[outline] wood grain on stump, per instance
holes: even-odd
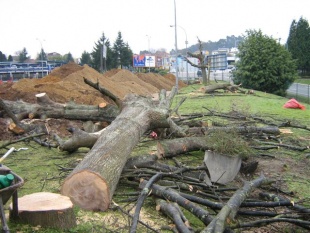
[[[52,227],[64,229],[68,229],[76,226],[76,218],[73,211],[73,204],[69,197],[62,195],[54,193],[43,192],[39,192],[24,196],[18,199],[18,218],[14,220],[29,224],[35,226],[39,225],[43,227]],[[11,217],[12,205],[11,203],[10,208],[10,219]]]

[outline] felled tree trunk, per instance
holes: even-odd
[[[158,108],[154,106],[152,100],[147,98],[128,95],[124,101],[122,112],[117,117],[102,133],[92,148],[80,163],[65,180],[61,189],[62,194],[70,197],[75,204],[86,210],[99,210],[104,211],[108,208],[113,195],[118,183],[123,168],[133,148],[139,141],[141,136],[152,126],[165,124],[169,109],[170,103],[160,104]],[[170,95],[175,95],[175,88]]]
[[[181,138],[169,140],[166,140],[158,141],[157,146],[157,156],[160,158],[169,158],[192,151],[199,150],[204,150],[211,149],[211,145],[208,145],[207,137],[184,137],[186,138]]]
[[[230,91],[240,90],[240,85],[233,85],[229,83],[218,83],[220,84],[216,84],[205,86],[199,89],[204,93],[211,93],[215,91],[215,90],[222,89]],[[243,93],[245,92],[243,91],[242,91]]]
[[[189,135],[190,134],[194,134],[199,135],[209,133],[216,131],[223,131],[228,133],[232,132],[236,132],[241,134],[254,133],[258,133],[256,134],[262,133],[269,134],[278,135],[281,133],[279,128],[278,127],[268,126],[264,127],[248,126],[243,126],[229,127],[225,126],[227,127],[193,127],[188,130]]]
[[[118,107],[113,105],[101,105],[97,106],[91,105],[81,105],[71,102],[64,104],[57,103],[49,99],[46,93],[41,93],[36,95],[37,99],[37,104],[32,104],[21,101],[12,101],[2,100],[5,104],[20,120],[26,116],[29,118],[39,118],[43,119],[48,118],[57,118],[55,119],[63,118],[73,120],[84,120],[101,121],[105,121],[110,122],[114,120],[119,113]]]
[[[35,193],[28,195],[22,197],[18,199],[18,216],[14,216],[12,213],[12,206],[10,209],[10,218],[14,218],[14,220],[29,224],[35,226],[39,225],[43,227],[50,227],[62,229],[69,229],[76,226],[76,218],[73,211],[73,205],[69,198],[65,196],[59,194],[43,192]]]

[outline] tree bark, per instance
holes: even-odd
[[[69,139],[67,140],[63,140],[56,134],[53,135],[59,145],[59,149],[63,151],[73,152],[77,150],[78,148],[83,147],[92,148],[100,136],[101,134],[105,129],[103,129],[100,131],[93,133],[88,133],[77,128],[72,128],[71,131],[73,132],[73,136]]]
[[[280,131],[278,127],[267,126],[265,127],[247,126],[243,126],[231,127],[225,126],[227,127],[193,127],[188,130],[188,133],[191,134],[195,134],[197,135],[204,134],[216,131],[224,131],[228,133],[232,132],[236,132],[241,134],[254,133],[264,133],[268,134],[279,135],[280,133]]]
[[[98,106],[88,105],[81,105],[71,102],[64,104],[57,103],[52,101],[45,93],[35,95],[37,96],[37,104],[32,104],[21,101],[10,101],[4,100],[5,105],[16,115],[24,116],[28,116],[28,118],[43,118],[41,119],[50,118],[54,118],[58,119],[63,118],[73,120],[82,120],[103,121],[112,122],[116,117],[119,113],[117,106],[112,105],[108,105],[102,108]]]
[[[267,180],[263,175],[255,180],[248,182],[231,197],[227,203],[221,210],[218,214],[206,228],[201,232],[204,233],[219,233],[224,232],[226,226],[227,220],[227,218],[233,220],[238,211],[239,208],[243,201],[245,200],[252,189],[257,187],[261,185],[262,184],[267,182]]]
[[[172,202],[168,202],[164,200],[157,198],[156,201],[156,209],[159,210],[169,217],[171,219],[172,219],[176,226],[176,229],[181,233],[191,233],[193,232],[189,224],[189,221],[188,221],[180,208],[177,203]]]
[[[184,137],[186,138],[181,138],[169,140],[166,140],[158,141],[157,146],[157,154],[158,158],[169,158],[192,151],[200,150],[204,150],[211,149],[211,145],[208,145],[207,137]]]
[[[235,86],[235,85],[231,85],[230,83],[218,83],[220,84],[215,84],[202,87],[200,90],[201,90],[205,93],[210,93],[215,91],[216,90],[221,89],[225,89],[235,87]],[[237,88],[238,87],[240,86],[236,86]]]
[[[194,215],[200,219],[204,224],[208,225],[213,219],[208,211],[183,197],[177,192],[176,191],[172,189],[159,186],[160,185],[153,184],[150,189],[152,190],[151,194],[172,202],[175,202],[192,213]],[[145,185],[146,185],[147,181],[142,181],[140,184],[140,189],[144,189]]]
[[[159,108],[155,107],[151,99],[132,95],[128,95],[123,104],[123,110],[117,117],[104,131],[100,136],[93,147],[79,164],[65,180],[61,189],[62,194],[70,197],[75,204],[86,210],[99,210],[104,211],[108,208],[123,169],[132,150],[139,141],[141,136],[153,125],[160,124],[168,118],[168,112],[170,104],[169,100],[165,105],[160,103]],[[176,89],[169,94],[175,96]]]

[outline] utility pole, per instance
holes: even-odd
[[[187,34],[185,29],[179,25],[176,25],[179,27],[184,31],[186,40],[185,39],[186,51],[186,58],[187,56],[188,48],[187,44],[188,46]],[[188,66],[188,62],[186,62],[186,67],[187,81],[189,84],[189,79]],[[170,27],[174,27],[174,25],[170,25]]]
[[[42,41],[41,40],[37,38],[37,39],[40,43],[41,47],[41,78],[43,78],[43,50]]]
[[[150,72],[150,58],[151,54],[150,49],[150,40],[151,36],[147,35],[146,35],[148,38],[148,46],[149,58],[149,62],[148,60],[149,66],[149,74]]]
[[[178,93],[178,65],[177,56],[178,52],[177,45],[177,29],[176,14],[176,4],[175,0],[174,1],[174,6],[175,22],[175,26],[174,24],[175,32],[175,42],[176,58],[176,62],[175,60],[176,64],[176,87]]]
[[[100,45],[100,73],[103,73],[103,50],[104,44]]]

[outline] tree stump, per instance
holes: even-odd
[[[63,229],[68,229],[76,226],[76,218],[73,211],[73,205],[69,197],[54,193],[43,192],[39,192],[24,196],[18,199],[18,216],[13,220],[29,224],[35,226],[39,225],[43,227],[51,227]],[[13,218],[12,211],[12,203],[10,206],[10,218]]]

